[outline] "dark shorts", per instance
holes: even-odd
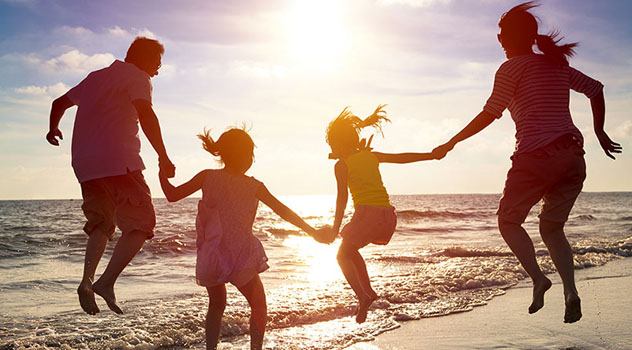
[[[542,199],[542,205],[539,215],[540,219],[556,222],[566,222],[576,199],[581,191],[586,174],[586,167],[584,159],[584,152],[578,140],[571,135],[567,134],[557,139],[545,147],[512,157],[512,166],[508,173],[503,193],[497,214],[501,220],[513,223],[522,224],[525,220],[531,208]]]
[[[145,232],[147,240],[152,238],[156,220],[150,190],[145,181],[141,171],[139,170],[124,175],[108,177],[86,181],[81,184],[83,200],[82,209],[87,220],[83,230],[89,235],[93,232],[97,231],[105,235],[111,240],[117,225],[123,234],[135,231]]]

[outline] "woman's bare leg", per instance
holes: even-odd
[[[529,313],[535,313],[544,306],[544,294],[551,286],[551,282],[540,269],[535,256],[535,249],[533,243],[524,228],[519,224],[511,223],[503,220],[499,217],[498,222],[500,231],[503,238],[519,261],[527,273],[531,278],[533,282],[533,299],[529,309]]]

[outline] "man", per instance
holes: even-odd
[[[164,48],[158,41],[138,36],[129,48],[124,62],[117,60],[108,67],[90,73],[83,81],[53,102],[50,114],[50,129],[46,136],[48,142],[57,147],[63,138],[58,126],[64,112],[74,105],[78,106],[73,132],[72,149],[72,167],[81,186],[83,201],[82,208],[87,220],[84,230],[89,237],[86,248],[83,277],[77,291],[82,309],[92,316],[100,311],[96,303],[94,293],[102,297],[111,310],[119,314],[123,313],[116,303],[114,285],[119,275],[141,248],[146,240],[152,238],[155,224],[155,215],[150,192],[141,172],[145,167],[140,156],[139,124],[158,155],[160,169],[171,177],[175,175],[175,168],[166,153],[158,120],[152,108],[151,98],[152,94],[151,77],[158,75]],[[106,269],[99,279],[93,284],[95,271],[109,240],[112,240],[116,225],[120,228],[122,235],[119,239]]]

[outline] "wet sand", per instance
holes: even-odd
[[[487,305],[475,308],[471,311],[442,317],[436,317],[404,322],[400,328],[380,335],[373,341],[355,344],[346,350],[352,350],[495,349],[552,349],[577,350],[600,349],[616,350],[632,349],[632,257],[610,262],[603,266],[576,271],[577,286],[582,300],[583,319],[570,325],[563,323],[564,307],[562,295],[562,287],[558,275],[549,275],[554,284],[545,297],[545,307],[535,314],[529,316],[527,309],[531,300],[531,290],[530,283],[522,283],[508,290],[506,294],[492,299]]]

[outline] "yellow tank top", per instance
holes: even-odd
[[[344,160],[348,168],[348,185],[355,206],[361,205],[382,206],[391,206],[388,194],[383,184],[379,170],[379,162],[376,156],[367,150],[363,150],[349,156]]]

